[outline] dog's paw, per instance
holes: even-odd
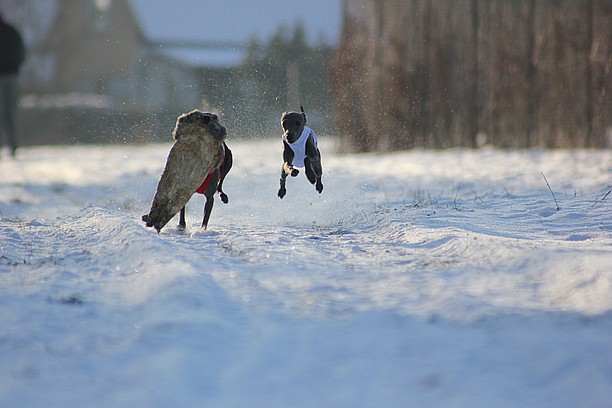
[[[290,175],[293,177],[295,177],[299,174],[299,170],[294,168],[291,171]]]
[[[228,196],[224,193],[220,193],[220,197],[222,202],[226,204],[227,204],[229,200]]]
[[[142,218],[141,218],[143,222],[146,222],[144,223],[148,222],[148,214],[142,215]]]
[[[323,189],[323,185],[320,180],[318,180],[316,186],[315,185],[316,190],[320,193],[322,193]]]
[[[278,196],[281,200],[286,194],[286,189],[284,188],[280,188],[278,192]]]

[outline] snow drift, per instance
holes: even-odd
[[[231,204],[217,208],[207,232],[198,228],[201,204],[190,206],[187,231],[179,232],[170,222],[158,236],[140,222],[163,165],[168,146],[48,147],[25,149],[17,160],[0,160],[0,360],[0,405],[13,407],[86,406],[264,406],[269,407],[308,406],[605,407],[612,401],[612,225],[610,187],[612,164],[611,151],[515,151],[483,150],[415,151],[378,155],[336,155],[331,140],[322,139],[326,188],[321,196],[302,178],[294,180],[292,194],[279,201],[276,195],[281,142],[228,142],[236,161],[225,185]],[[557,207],[541,174],[545,173],[561,209]]]

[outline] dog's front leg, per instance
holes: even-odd
[[[293,166],[287,163],[284,163],[281,170],[280,187],[278,193],[279,198],[283,198],[286,194],[286,179],[290,174],[293,178],[299,174],[299,170],[294,168]]]
[[[281,169],[280,186],[278,193],[278,197],[282,199],[286,194],[286,180],[288,175],[295,177],[299,174],[299,170],[294,168],[292,163],[294,158],[294,152],[287,143],[288,142],[283,141],[283,158],[284,162]]]
[[[284,164],[281,170],[280,183],[280,187],[278,191],[278,197],[282,199],[286,194],[286,182],[287,174],[284,169]]]
[[[293,165],[289,163],[285,162],[283,165],[283,172],[287,175],[292,175],[290,176],[295,177],[299,174],[299,170],[293,167]]]
[[[220,171],[220,176],[219,181],[217,187],[217,191],[220,195],[220,197],[223,203],[227,204],[229,200],[227,195],[223,191],[223,183],[233,164],[233,155],[230,149],[224,143],[225,157],[222,165]]]
[[[288,175],[295,177],[299,174],[299,170],[295,169],[293,166],[293,162],[295,154],[287,142],[283,140],[283,151],[282,151],[284,163],[283,166],[283,171]]]

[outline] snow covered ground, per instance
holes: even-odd
[[[402,152],[389,154],[335,155],[333,140],[322,138],[325,191],[319,196],[303,175],[288,180],[288,195],[281,201],[277,197],[280,156],[280,141],[229,141],[236,162],[224,186],[231,203],[216,201],[208,231],[200,230],[203,196],[195,196],[188,206],[188,232],[178,232],[175,219],[159,234],[145,228],[139,217],[147,212],[170,145],[86,147],[40,147],[21,150],[18,159],[0,159],[0,407],[612,407],[612,199],[612,151],[500,151],[494,149]],[[544,174],[555,194],[559,210],[545,182]]]

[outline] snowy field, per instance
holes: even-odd
[[[302,175],[288,180],[288,194],[282,201],[276,197],[280,167],[280,141],[240,142],[229,139],[236,161],[224,187],[231,200],[226,206],[217,199],[207,232],[199,229],[204,197],[195,195],[188,206],[188,231],[178,232],[175,218],[159,235],[144,226],[140,215],[147,213],[170,145],[99,147],[43,147],[23,149],[15,161],[3,155],[0,166],[0,407],[612,407],[612,193],[612,151],[515,151],[483,150],[414,151],[388,154],[336,155],[333,140],[322,138],[325,191],[320,196]],[[543,173],[556,197],[559,210],[548,188]]]

